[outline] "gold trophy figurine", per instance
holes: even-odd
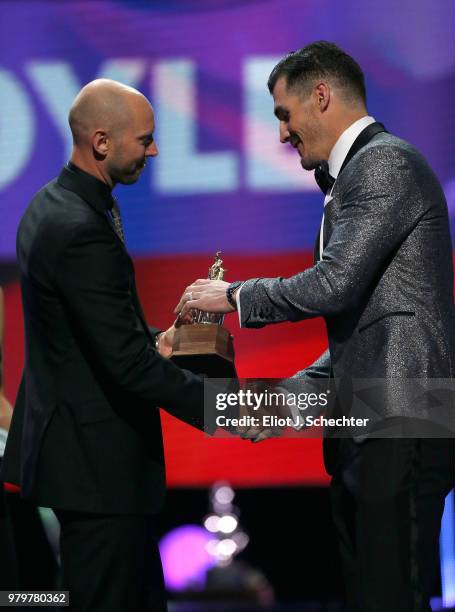
[[[224,314],[206,312],[198,310],[194,315],[194,323],[215,324],[222,325],[224,321]],[[222,251],[217,251],[215,255],[215,260],[211,267],[209,267],[208,276],[208,280],[223,280],[226,270],[222,266],[223,261],[220,257]]]
[[[213,378],[236,378],[234,359],[234,351],[232,337],[229,331],[223,326],[224,314],[206,312],[198,310],[194,313],[193,324],[183,325],[176,330],[172,352],[170,358],[179,366],[198,374],[204,374]],[[226,269],[222,268],[221,250],[215,254],[215,261],[209,269],[208,279],[213,280],[223,280]]]

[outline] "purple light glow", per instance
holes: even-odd
[[[196,589],[201,589],[204,585],[207,570],[216,564],[214,557],[209,554],[206,548],[208,543],[213,537],[202,527],[195,525],[184,525],[169,532],[161,539],[159,547],[161,555],[166,586],[169,590],[178,591],[189,588]]]

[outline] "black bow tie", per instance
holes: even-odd
[[[335,180],[329,173],[329,167],[327,161],[322,161],[316,168],[314,173],[315,179],[319,187],[325,196],[329,192],[333,185]]]

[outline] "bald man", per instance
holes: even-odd
[[[154,140],[154,114],[149,102],[140,92],[110,80],[96,80],[83,87],[70,109],[69,121],[74,140],[72,159],[59,175],[36,194],[20,222],[17,239],[17,253],[20,270],[25,324],[26,363],[5,452],[2,479],[20,485],[23,497],[41,506],[53,507],[61,524],[61,553],[64,588],[69,590],[71,610],[98,612],[166,610],[160,560],[153,532],[156,514],[162,509],[165,488],[164,461],[159,405],[196,428],[204,429],[202,380],[168,361],[175,326],[162,333],[147,324],[137,295],[133,264],[126,250],[118,205],[111,193],[117,183],[132,184],[138,180],[147,160],[159,154]]]

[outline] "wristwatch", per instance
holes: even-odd
[[[234,281],[234,282],[230,284],[226,290],[226,296],[229,303],[229,304],[237,310],[237,304],[233,296],[234,292],[242,285],[243,285],[244,281]]]

